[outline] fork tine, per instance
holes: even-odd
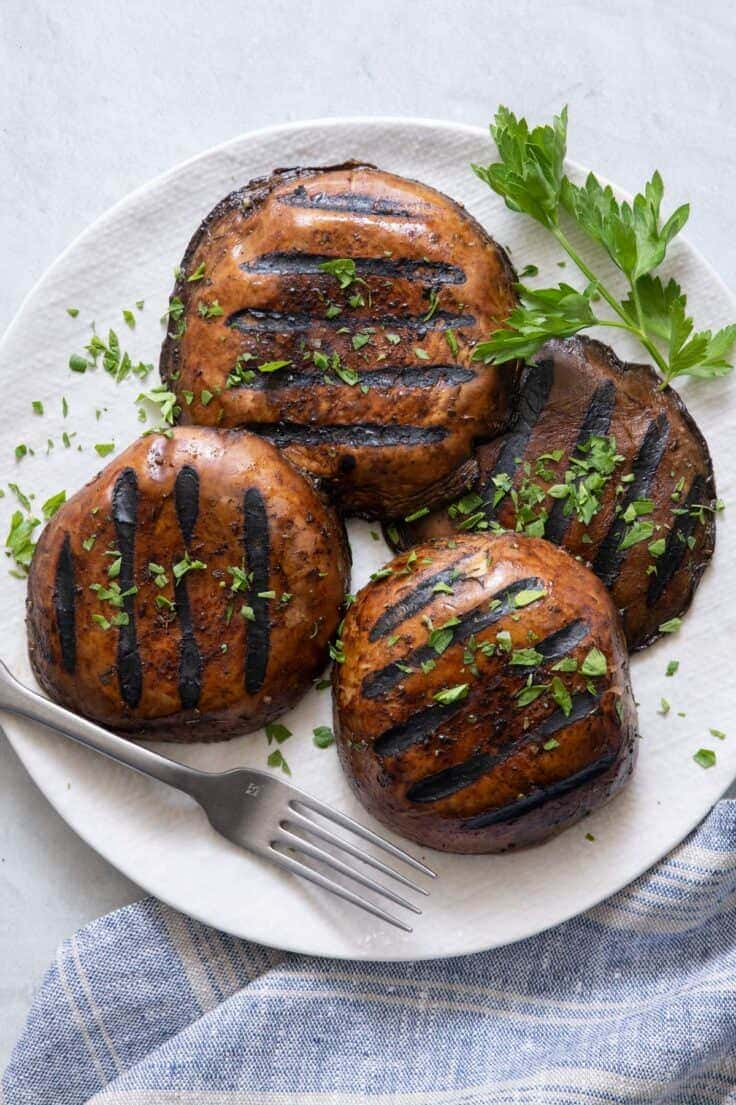
[[[413,931],[411,927],[359,895],[342,886],[290,856],[284,855],[271,845],[263,852],[271,862],[285,870],[304,878],[309,881],[360,908],[374,916],[408,933]]]
[[[280,826],[281,835],[271,842],[285,843],[290,847],[324,863],[329,867],[348,877],[364,887],[421,916],[421,910],[389,888],[371,879],[323,849],[307,841],[302,837],[288,829],[282,822]]]
[[[295,803],[299,803],[307,809],[323,817],[340,825],[404,862],[415,869],[433,878],[437,877],[435,872],[420,861],[379,835],[348,816],[327,806],[308,795],[300,793],[290,799],[289,805],[292,809],[296,809]]]
[[[414,883],[408,878],[385,863],[366,852],[362,851],[343,837],[328,831],[316,822],[296,809],[290,809],[289,818],[294,820],[298,826],[302,827],[316,837],[340,849],[352,857],[390,877],[419,894],[428,896],[429,892],[424,888]]]

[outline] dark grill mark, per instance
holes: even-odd
[[[470,369],[459,365],[430,364],[426,365],[383,365],[380,369],[360,372],[360,383],[372,388],[385,389],[400,387],[424,389],[439,384],[452,386],[464,383],[474,378],[476,374]],[[311,387],[318,386],[325,382],[325,376],[329,377],[329,386],[352,387],[331,372],[311,367],[291,369],[284,368],[274,373],[258,373],[250,383],[238,385],[248,390],[277,391],[292,387]]]
[[[135,536],[138,506],[138,485],[135,470],[126,467],[118,476],[114,486],[112,500],[112,516],[115,527],[117,547],[121,556],[121,567],[119,575],[119,586],[124,593],[135,585],[134,568]],[[128,707],[135,708],[139,704],[142,693],[142,671],[137,640],[135,618],[135,595],[130,595],[123,600],[123,608],[128,616],[128,624],[119,627],[117,658],[118,679],[121,697]]]
[[[76,622],[75,599],[75,571],[69,534],[66,534],[57,560],[53,598],[53,604],[60,644],[62,664],[65,672],[74,673],[76,665]]]
[[[540,641],[533,644],[534,649],[543,655],[545,662],[561,659],[574,650],[581,641],[585,639],[590,630],[589,624],[581,619],[577,619]]]
[[[494,467],[488,474],[479,490],[482,497],[491,500],[484,507],[486,516],[490,521],[495,515],[498,504],[493,507],[493,497],[496,491],[493,481],[494,476],[504,475],[513,478],[518,466],[518,459],[523,457],[533,431],[548,401],[554,378],[554,368],[551,361],[544,361],[535,366],[528,368],[522,386],[519,398],[518,412],[513,428],[507,437],[499,454]]]
[[[356,214],[379,215],[406,218],[416,218],[415,213],[388,199],[359,193],[328,193],[322,192],[308,193],[305,187],[300,184],[294,191],[278,197],[278,202],[290,206],[302,208],[346,212]]]
[[[589,441],[592,436],[604,436],[608,434],[616,399],[616,390],[614,382],[610,380],[598,386],[593,395],[585,416],[579,430],[573,454]],[[545,538],[556,544],[560,544],[564,539],[572,520],[572,515],[565,515],[564,510],[565,504],[564,500],[555,500],[545,525]]]
[[[370,631],[369,640],[373,642],[391,633],[395,628],[431,603],[434,598],[434,587],[440,584],[450,585],[454,582],[461,582],[463,577],[455,575],[459,565],[470,558],[466,555],[459,557],[440,571],[422,579],[415,588],[383,613],[377,620]]]
[[[518,592],[529,589],[543,589],[542,581],[534,577],[516,581],[484,600],[482,607],[468,611],[462,616],[459,624],[454,627],[453,643],[461,643],[497,622],[515,608],[513,602],[514,597]],[[362,686],[362,693],[366,698],[374,699],[385,695],[408,674],[401,670],[396,661],[365,677]],[[428,660],[438,660],[438,654],[428,645],[423,645],[402,657],[399,663],[417,668]],[[495,599],[501,604],[493,610],[488,609],[488,603]]]
[[[270,557],[268,519],[263,498],[258,488],[251,487],[246,491],[244,499],[244,535],[246,570],[252,577],[247,602],[253,611],[254,620],[246,622],[247,632],[245,667],[245,686],[248,694],[256,694],[261,688],[265,678],[269,657],[270,625],[267,599],[259,598],[257,594],[269,590]]]
[[[657,572],[650,577],[647,593],[646,606],[650,607],[658,601],[667,586],[681,566],[688,550],[687,541],[694,533],[698,520],[697,515],[690,512],[692,507],[703,502],[706,494],[705,478],[698,474],[693,481],[685,501],[681,505],[688,513],[677,515],[668,535],[663,555],[655,561]]]
[[[175,583],[175,596],[177,613],[181,629],[179,673],[179,692],[182,709],[194,709],[197,705],[201,694],[203,661],[194,633],[188,589],[188,580],[185,574]],[[199,476],[192,466],[184,466],[178,474],[175,483],[175,507],[180,528],[187,547],[191,542],[199,511]]]
[[[508,746],[495,754],[479,753],[463,762],[429,776],[410,787],[406,794],[408,800],[419,803],[428,803],[448,797],[471,785],[494,768],[503,763],[528,745],[546,738],[590,716],[598,707],[598,697],[585,693],[573,697],[572,711],[568,717],[558,708],[535,728],[521,734]]]
[[[463,821],[463,827],[467,829],[475,829],[510,820],[532,811],[548,802],[561,797],[606,772],[615,764],[617,752],[609,752],[574,774],[550,784],[521,799],[502,807],[488,811]]]
[[[466,279],[464,271],[457,266],[444,262],[404,258],[396,259],[384,257],[354,257],[356,275],[360,277],[373,276],[395,279],[400,278],[412,281],[427,281],[434,285],[464,283]],[[335,280],[330,274],[320,268],[323,263],[336,260],[332,255],[303,253],[296,251],[278,251],[264,254],[252,260],[241,264],[241,269],[248,273],[283,275],[319,275],[328,280]]]
[[[264,423],[244,423],[242,429],[264,436],[275,445],[281,447],[292,445],[346,445],[354,448],[367,447],[410,446],[436,443],[444,440],[448,433],[446,427],[423,427],[403,425],[385,425],[368,423],[344,424],[308,424],[284,422]]]
[[[461,702],[446,706],[439,704],[430,706],[416,713],[407,721],[386,731],[375,740],[373,747],[376,754],[381,757],[395,756],[432,735],[443,723],[450,720],[464,708],[466,702]]]
[[[657,419],[649,425],[632,467],[635,478],[627,487],[627,491],[620,504],[621,515],[632,501],[646,497],[664,453],[669,434],[669,424],[665,415],[661,414]],[[621,551],[619,547],[627,526],[619,514],[612,523],[598,550],[593,566],[593,570],[607,587],[612,587],[618,576],[622,562],[628,550]]]
[[[308,311],[284,313],[277,311],[251,308],[235,312],[227,318],[227,325],[244,333],[289,333],[312,329],[317,325],[327,328],[337,329],[345,326],[345,319],[341,316],[331,319]],[[370,325],[378,326],[386,330],[409,330],[421,337],[430,330],[460,329],[473,326],[476,319],[471,315],[458,315],[445,311],[437,311],[429,321],[422,317],[377,315],[360,317],[358,328],[363,329]]]
[[[187,465],[182,468],[178,474],[175,483],[175,503],[178,521],[184,539],[187,544],[191,542],[199,511],[199,478],[195,469]]]

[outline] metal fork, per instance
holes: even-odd
[[[319,845],[325,844],[421,894],[429,892],[364,849],[325,827],[316,817],[347,830],[423,874],[434,878],[436,872],[370,829],[268,773],[253,769],[236,769],[221,773],[207,773],[173,760],[107,730],[75,714],[19,683],[0,659],[0,710],[21,716],[56,731],[124,765],[185,792],[200,804],[214,829],[229,840],[285,870],[307,880],[406,932],[413,931],[407,923],[303,861],[305,857],[414,913],[421,914],[419,907]]]

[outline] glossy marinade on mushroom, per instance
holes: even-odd
[[[178,393],[182,421],[221,427],[243,427],[272,441],[298,466],[321,478],[346,511],[372,517],[392,516],[451,499],[476,472],[472,449],[478,436],[489,437],[505,428],[517,366],[488,367],[471,360],[474,345],[503,322],[516,302],[515,275],[505,253],[460,205],[426,185],[353,162],[332,168],[280,170],[229,195],[207,216],[186,250],[169,308],[169,324],[160,362],[162,378]]]
[[[258,728],[294,704],[327,662],[328,644],[336,629],[349,572],[349,554],[341,522],[316,489],[269,444],[258,437],[199,428],[181,428],[140,438],[59,509],[40,537],[30,569],[27,610],[30,659],[39,681],[52,697],[77,712],[120,731],[164,739],[195,741],[230,737]]]
[[[627,650],[621,624],[606,589],[596,576],[564,551],[541,539],[510,535],[463,535],[426,542],[397,557],[359,592],[344,621],[334,678],[335,725],[341,763],[358,798],[380,821],[415,841],[450,852],[493,852],[537,843],[569,826],[616,794],[630,777],[636,757],[637,720],[629,678]]]
[[[548,343],[523,373],[515,417],[507,433],[478,449],[479,475],[453,503],[407,523],[402,517],[386,527],[387,538],[397,548],[452,532],[481,532],[501,528],[543,537],[585,560],[610,590],[615,605],[621,612],[630,649],[640,649],[659,637],[661,627],[685,612],[714,550],[716,491],[708,446],[677,392],[663,385],[649,365],[622,363],[608,346],[581,337]]]

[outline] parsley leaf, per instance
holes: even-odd
[[[468,696],[469,688],[469,683],[463,683],[440,690],[433,695],[434,700],[443,705],[450,705],[463,700]]]
[[[329,747],[336,741],[332,729],[328,726],[319,726],[313,729],[313,744],[320,749],[324,749]]]
[[[736,341],[736,323],[716,331],[695,332],[693,319],[687,314],[687,296],[674,279],[665,283],[653,273],[665,259],[668,247],[687,222],[690,207],[683,203],[666,218],[661,217],[664,185],[657,171],[631,202],[617,200],[612,190],[591,172],[581,186],[564,175],[567,134],[566,108],[549,125],[532,128],[506,108],[500,106],[490,129],[501,160],[486,166],[472,165],[474,172],[502,197],[511,210],[528,215],[547,228],[587,280],[585,292],[577,292],[567,284],[534,291],[519,284],[521,304],[513,310],[503,327],[475,348],[474,359],[496,364],[533,355],[548,338],[570,336],[593,325],[613,326],[631,332],[646,350],[663,376],[663,386],[683,375],[712,379],[732,371],[730,352]],[[618,295],[599,280],[561,227],[560,215],[565,210],[580,230],[606,253],[628,285],[624,295]],[[617,318],[596,317],[591,306],[592,297],[603,299]]]

